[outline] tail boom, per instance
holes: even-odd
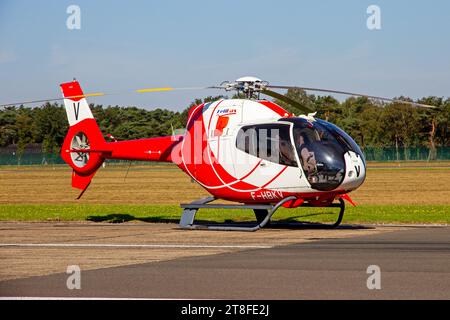
[[[103,156],[108,159],[119,159],[126,160],[147,161],[172,162],[172,150],[181,142],[181,136],[163,136],[165,137],[148,138],[144,139],[121,141],[107,143],[106,146],[107,152],[103,152]]]

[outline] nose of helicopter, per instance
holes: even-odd
[[[341,184],[339,189],[343,189],[348,191],[353,190],[357,188],[364,182],[366,175],[366,166],[364,161],[362,157],[356,153],[352,151],[348,151],[344,156],[346,168],[345,172],[345,176]]]

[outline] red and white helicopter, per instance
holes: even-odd
[[[224,99],[195,106],[190,109],[185,134],[125,141],[107,142],[99,128],[88,105],[86,97],[104,95],[103,93],[84,94],[77,80],[61,84],[68,119],[70,127],[61,149],[61,155],[65,162],[72,167],[72,186],[81,190],[80,198],[105,159],[120,159],[146,161],[173,162],[196,182],[209,192],[212,196],[189,204],[182,204],[183,212],[180,222],[182,228],[202,228],[220,230],[235,230],[254,231],[266,225],[279,207],[294,208],[301,206],[338,207],[340,211],[336,223],[327,227],[336,227],[341,223],[345,207],[344,200],[354,205],[348,194],[363,184],[366,174],[366,164],[362,151],[352,138],[337,126],[315,117],[313,111],[283,95],[272,90],[295,88],[306,90],[360,96],[386,101],[394,101],[424,107],[432,106],[354,93],[323,89],[272,85],[255,77],[244,77],[232,82],[226,82],[211,88],[237,91],[245,99]],[[258,224],[250,226],[198,225],[194,223],[196,213],[200,208],[254,209]],[[260,99],[261,93],[294,105],[300,110],[305,111],[305,115],[295,116],[271,101]],[[218,198],[241,203],[234,205],[210,203]],[[145,92],[175,90],[174,88],[151,88],[136,91]]]

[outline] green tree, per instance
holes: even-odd
[[[417,141],[418,135],[418,123],[419,119],[417,109],[409,105],[398,103],[393,103],[386,106],[380,119],[382,128],[385,136],[388,140],[384,141],[384,145],[391,145],[393,141],[396,149],[397,159],[399,161],[399,149],[402,145],[404,152],[404,156],[406,160],[408,160],[408,156],[406,152],[408,146],[412,145],[413,141]]]
[[[42,152],[47,153],[59,153],[63,141],[68,129],[68,125],[65,110],[63,106],[56,104],[47,103],[40,108],[33,109],[33,116],[36,128],[35,135],[33,140],[38,143],[42,143]]]
[[[436,140],[441,140],[439,141],[442,145],[446,145],[446,137],[448,138],[450,122],[450,111],[449,106],[443,98],[430,96],[430,97],[420,99],[418,102],[430,105],[433,105],[437,107],[436,109],[423,109],[419,111],[419,134],[423,137],[422,141],[426,139],[428,140],[427,146],[429,147],[429,153],[428,160],[436,160],[437,158]]]
[[[316,97],[313,95],[308,95],[304,90],[300,89],[288,89],[285,96],[312,110],[315,110],[315,103]],[[301,110],[298,110],[296,107],[278,99],[275,99],[274,102],[275,103],[282,107],[289,112],[295,114],[301,114],[305,113]]]
[[[22,106],[18,108],[18,113],[16,117],[17,134],[18,138],[17,143],[17,155],[19,159],[19,163],[26,147],[30,143],[34,142],[34,138],[36,135],[36,127],[32,118],[30,109],[29,109]]]

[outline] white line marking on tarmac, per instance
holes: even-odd
[[[199,245],[191,244],[193,245],[175,244],[106,244],[98,243],[100,244],[90,243],[0,243],[0,247],[68,247],[93,248],[97,247],[100,248],[221,248],[252,249],[256,249],[273,248],[273,246],[267,245]]]
[[[98,297],[0,297],[0,300],[193,300],[193,299],[173,298],[118,298]],[[211,300],[209,299],[194,299],[195,300]]]

